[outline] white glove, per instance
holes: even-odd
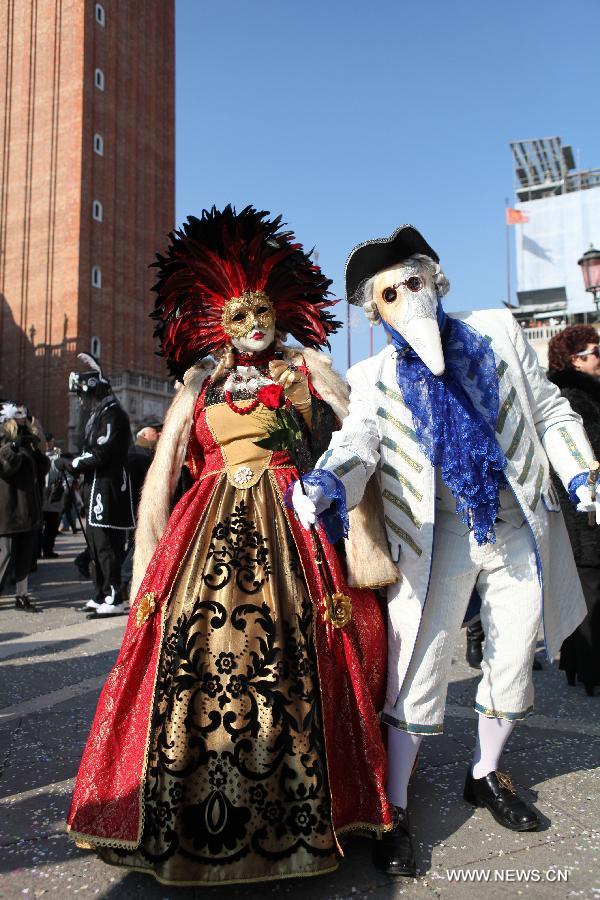
[[[81,461],[92,457],[93,453],[86,451],[80,455],[72,460],[72,465],[73,469],[77,469],[78,466]]]
[[[596,525],[600,525],[600,501],[597,496],[596,501],[592,497],[592,493],[590,487],[586,485],[581,485],[575,492],[580,502],[579,503],[576,508],[578,512],[595,512]]]
[[[291,498],[294,510],[303,528],[309,530],[311,525],[314,525],[318,515],[328,508],[332,502],[325,496],[321,487],[313,484],[304,484],[305,493],[299,480],[294,485]]]

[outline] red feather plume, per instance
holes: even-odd
[[[189,217],[180,230],[172,233],[165,256],[157,254],[158,281],[153,289],[157,295],[152,316],[157,322],[154,333],[160,342],[159,354],[166,357],[169,369],[178,379],[195,362],[227,345],[229,340],[222,327],[222,312],[227,301],[247,291],[265,291],[274,306],[278,330],[288,332],[303,345],[314,347],[329,346],[328,339],[341,325],[327,310],[337,301],[329,299],[331,282],[311,260],[291,231],[281,231],[281,215],[270,221],[268,213],[248,206],[239,213],[229,204],[223,211],[204,210],[201,218]]]

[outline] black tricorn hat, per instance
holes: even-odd
[[[414,254],[424,254],[439,264],[439,257],[425,240],[418,230],[408,223],[397,228],[390,237],[369,240],[361,243],[354,247],[347,260],[345,269],[346,297],[350,303],[359,304],[356,292],[362,282],[384,269],[401,262]]]

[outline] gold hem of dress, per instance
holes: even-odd
[[[342,836],[354,832],[371,832],[366,836],[378,838],[382,836],[383,834],[393,830],[395,826],[393,822],[387,825],[375,825],[371,823],[363,822],[354,822],[336,829],[336,833]]]
[[[68,824],[66,828],[68,837],[73,841],[79,849],[94,851],[99,847],[104,847],[111,849],[138,850],[140,842],[102,838],[73,831]],[[377,825],[365,822],[354,822],[336,829],[335,833],[343,836],[355,832],[371,832],[375,838],[394,829],[393,823],[386,825]],[[139,872],[154,871],[149,869],[139,868]],[[278,877],[295,877],[291,875]],[[340,848],[340,854],[344,855]],[[111,863],[106,864],[119,865]],[[135,867],[127,867],[132,869]]]
[[[98,847],[105,847],[109,849],[122,849],[130,851],[134,851],[138,849],[140,841],[131,841],[106,838],[99,837],[75,831],[67,823],[66,830],[68,838],[73,841],[78,848],[84,850],[96,851]]]
[[[149,875],[161,884],[170,886],[189,887],[214,887],[275,881],[293,878],[312,877],[334,873],[339,867],[339,862],[328,868],[313,871],[309,870],[299,871],[270,876],[264,876],[253,878],[248,878],[212,881],[205,880],[187,881],[171,881],[161,878],[153,869],[139,866],[131,866],[102,859],[102,861],[115,868],[123,869],[127,872],[136,872]]]

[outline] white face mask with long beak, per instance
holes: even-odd
[[[442,375],[445,369],[445,364],[437,316],[438,296],[433,276],[416,261],[410,259],[405,262],[378,272],[374,280],[374,299],[381,318],[393,328],[404,338],[434,375]]]

